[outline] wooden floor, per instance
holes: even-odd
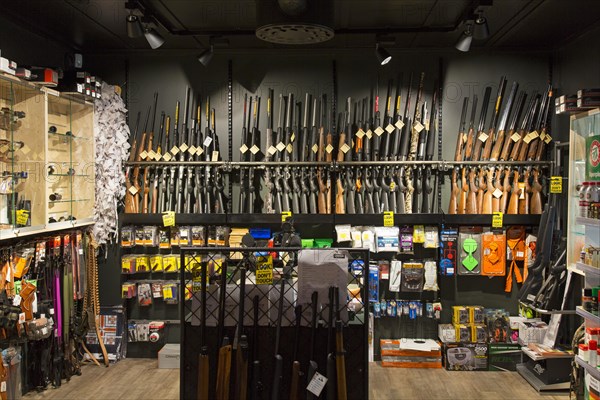
[[[381,368],[378,364],[370,364],[370,399],[384,400],[419,399],[449,400],[454,399],[497,399],[516,400],[521,399],[566,400],[565,396],[541,396],[522,378],[515,372],[451,372],[443,370]],[[63,400],[86,399],[132,399],[155,400],[177,400],[179,396],[179,370],[157,369],[157,360],[141,359],[125,359],[116,364],[106,368],[89,365],[83,367],[81,376],[75,376],[67,383],[56,389],[50,389],[40,393],[28,393],[23,399],[59,399]]]

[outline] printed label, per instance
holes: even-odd
[[[502,228],[503,226],[503,213],[501,212],[494,212],[492,218],[492,228]]]
[[[385,129],[387,132],[391,134],[391,133],[396,130],[395,129],[394,125],[393,125],[390,123]]]
[[[247,148],[246,144],[244,144],[240,147],[240,151],[243,155],[244,154],[248,151],[248,146]]]
[[[405,125],[404,122],[402,120],[398,120],[395,124],[395,127],[399,129],[400,131],[404,126]]]
[[[378,126],[375,130],[375,134],[378,136],[380,136],[385,132],[383,128],[379,127]]]
[[[394,225],[394,212],[390,211],[387,211],[383,213],[383,223],[384,227],[393,227]]]
[[[164,212],[162,218],[163,222],[163,226],[167,227],[170,226],[175,226],[175,212],[171,211],[166,211],[168,212]]]
[[[560,176],[552,176],[550,180],[550,193],[557,194],[561,194],[562,192],[562,177]]]
[[[356,137],[361,138],[364,136],[365,136],[365,132],[361,129],[360,129],[355,133]]]

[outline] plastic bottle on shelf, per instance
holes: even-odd
[[[586,194],[586,200],[588,203],[588,218],[598,218],[597,211],[597,206],[600,202],[600,182],[590,182],[590,185]]]
[[[578,192],[579,200],[579,216],[582,217],[586,218],[587,217],[588,209],[588,205],[586,201],[586,193],[589,187],[589,182],[583,182],[579,189],[579,194]]]
[[[588,363],[593,366],[597,366],[597,341],[595,340],[590,340],[588,344],[589,359]]]

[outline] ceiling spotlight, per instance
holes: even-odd
[[[198,61],[204,66],[207,66],[210,62],[214,54],[213,50],[213,46],[211,45],[209,49],[207,49],[201,53],[198,57]]]
[[[471,25],[469,24],[466,29],[461,35],[455,46],[456,49],[463,52],[469,52],[472,41],[473,38],[471,29]]]
[[[135,38],[143,36],[144,31],[138,16],[131,14],[126,17],[127,32],[128,38]]]
[[[146,27],[145,31],[144,29],[144,34],[148,42],[152,49],[156,49],[160,47],[164,44],[164,38],[153,28]]]
[[[483,40],[489,38],[489,28],[487,20],[482,14],[479,14],[475,20],[473,31],[473,37],[478,40]]]
[[[384,65],[388,63],[392,58],[392,57],[389,52],[377,43],[376,46],[376,50],[375,50],[377,58],[381,65]]]

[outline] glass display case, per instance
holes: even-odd
[[[567,262],[569,267],[581,273],[588,273],[600,271],[597,267],[591,270],[592,265],[591,254],[600,250],[600,201],[596,201],[600,193],[600,108],[595,110],[571,116],[570,141],[570,151],[568,199],[568,245]]]
[[[95,189],[94,159],[93,104],[70,95],[63,95],[51,89],[40,88],[30,83],[6,76],[0,75],[0,240],[53,230],[93,224],[94,193]]]

